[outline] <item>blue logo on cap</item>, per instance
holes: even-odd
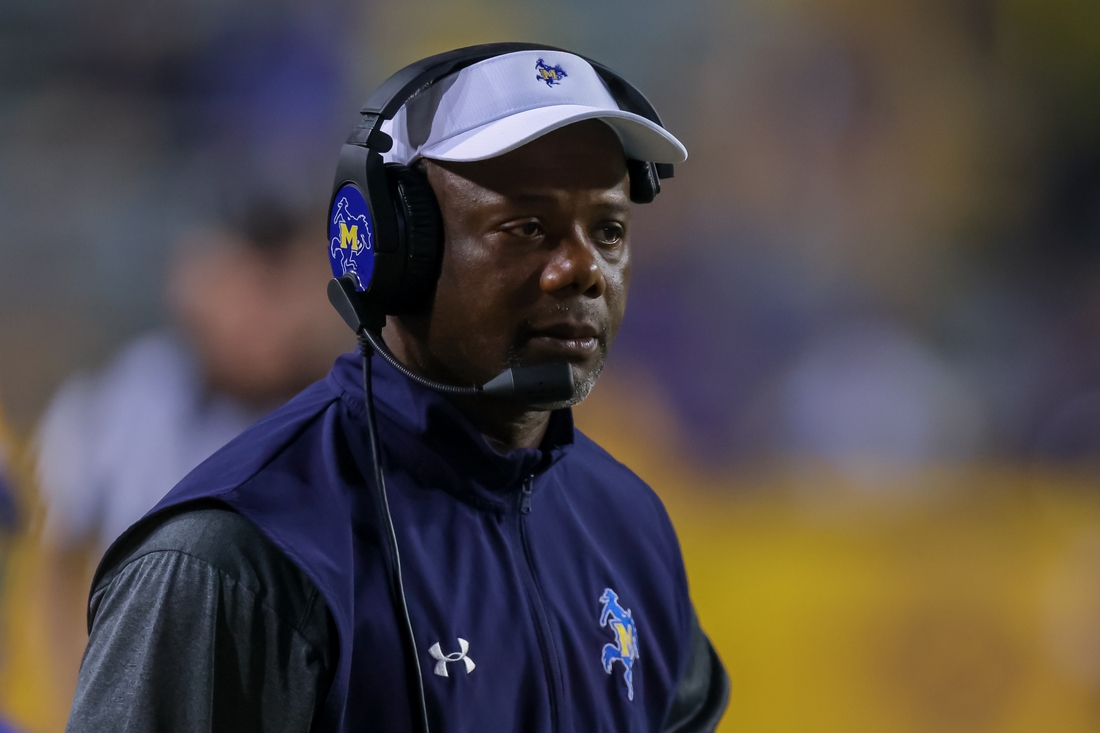
[[[541,57],[536,64],[536,70],[538,73],[535,80],[543,81],[550,87],[561,83],[561,80],[567,77],[567,74],[560,65],[548,66]]]
[[[369,211],[364,197],[356,186],[347,184],[340,189],[333,202],[329,224],[330,262],[334,277],[352,274],[356,281],[356,289],[361,292],[366,290],[370,283],[373,271],[373,236]]]

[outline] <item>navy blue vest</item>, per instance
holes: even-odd
[[[691,607],[678,542],[662,504],[646,484],[573,428],[570,410],[555,411],[542,449],[497,454],[454,406],[438,394],[414,385],[376,358],[374,385],[387,483],[433,733],[449,731],[659,731],[689,662]],[[255,523],[315,583],[331,611],[339,636],[338,665],[318,728],[329,731],[409,730],[411,717],[401,639],[388,589],[365,423],[360,361],[352,355],[339,358],[329,376],[241,435],[187,476],[148,516],[199,498],[217,498]]]

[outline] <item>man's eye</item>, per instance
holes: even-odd
[[[534,238],[542,234],[542,226],[537,222],[527,222],[513,227],[507,230],[507,231],[515,236],[526,238]]]
[[[623,239],[624,233],[623,226],[616,224],[602,225],[595,231],[595,236],[598,241],[605,244],[617,244]]]

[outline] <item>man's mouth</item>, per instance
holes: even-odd
[[[571,361],[579,361],[588,359],[600,349],[602,338],[602,331],[593,324],[585,322],[576,324],[568,323],[551,324],[545,327],[528,329],[526,349],[541,354]]]

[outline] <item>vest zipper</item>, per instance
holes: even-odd
[[[521,490],[520,501],[520,513],[524,515],[529,514],[531,510],[532,478],[528,477],[523,483]]]
[[[548,689],[552,731],[562,731],[561,713],[559,701],[563,688],[563,682],[556,649],[542,595],[536,575],[526,527],[526,517],[531,513],[531,500],[533,476],[529,476],[523,483],[520,493],[518,523],[526,570],[524,575],[529,597],[535,616],[539,645],[542,652],[547,675],[549,679]]]

